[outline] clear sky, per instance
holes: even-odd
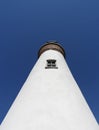
[[[66,52],[66,60],[69,66],[71,71],[77,82],[92,111],[98,123],[99,123],[99,0],[0,0],[0,123],[1,123],[6,114],[26,79],[29,73],[37,60],[37,53],[40,47],[44,43],[49,40],[57,40],[64,48]]]

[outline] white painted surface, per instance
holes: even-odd
[[[85,100],[84,99],[78,87],[69,70],[64,58],[59,52],[52,50],[48,50],[42,54],[36,64],[22,88],[16,99],[4,120],[1,127],[1,130],[99,130],[99,127]],[[58,69],[45,69],[47,59],[56,59],[57,63]]]

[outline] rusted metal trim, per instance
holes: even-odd
[[[40,49],[38,53],[38,57],[40,57],[41,54],[48,50],[55,50],[59,52],[65,57],[65,52],[62,46],[56,42],[47,42],[47,43],[43,45]]]

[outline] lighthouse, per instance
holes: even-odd
[[[49,42],[48,42],[41,47],[38,53],[38,59],[35,65],[31,71],[28,77],[15,100],[6,116],[1,125],[1,126],[0,130],[99,130],[99,127],[88,105],[81,92],[79,87],[76,82],[71,73],[65,59],[66,55],[64,49],[57,42],[53,41]]]

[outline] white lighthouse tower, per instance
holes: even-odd
[[[29,75],[25,83],[19,93],[8,113],[5,118],[1,126],[0,130],[99,130],[99,128],[98,124],[95,119],[84,98],[80,90],[71,73],[65,60],[65,54],[64,50],[60,45],[55,42],[49,42],[44,45],[44,47],[43,45],[39,51],[39,58],[36,64]]]

